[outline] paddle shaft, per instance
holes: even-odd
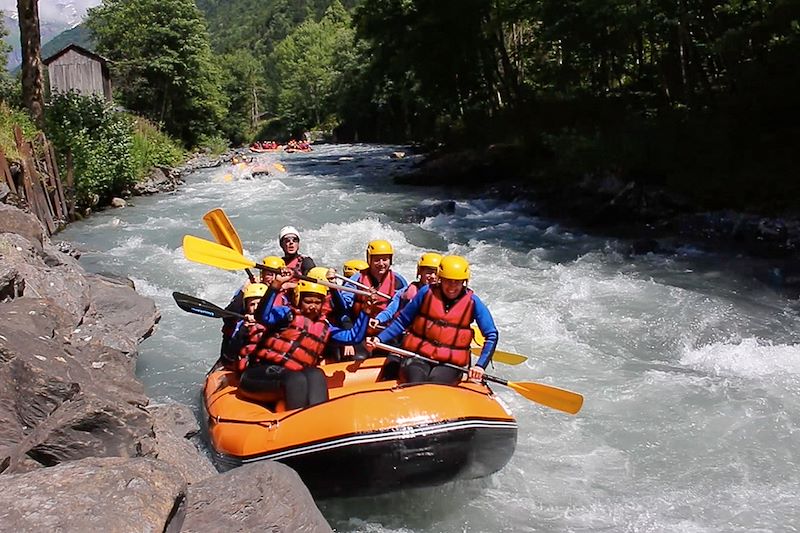
[[[244,315],[220,307],[206,300],[175,291],[173,294],[173,298],[181,309],[192,313],[214,318],[225,318],[227,317],[240,319],[244,318]]]
[[[302,280],[322,285],[333,289],[365,296],[371,296],[370,292],[336,284],[325,280],[321,280],[307,276],[299,274],[295,272],[292,277]],[[259,269],[279,274],[282,270],[257,263],[256,262],[255,267]]]
[[[408,357],[418,358],[427,362],[448,367],[462,372],[463,373],[467,373],[470,369],[450,363],[440,362],[410,351],[390,345],[382,343],[376,343],[376,347],[384,350]],[[495,377],[488,374],[484,374],[484,379],[504,385],[508,385],[508,381],[501,378]]]
[[[506,386],[528,399],[537,403],[571,414],[576,414],[581,408],[583,404],[583,398],[580,394],[547,385],[530,382],[514,382],[484,373],[483,379]],[[442,363],[403,349],[381,343],[376,343],[376,347],[405,356],[417,358],[435,364],[440,364],[458,370],[463,373],[469,372],[467,368],[462,367],[448,363]]]
[[[350,283],[360,288],[368,290],[372,288],[362,283],[353,280],[345,276],[338,274],[335,274],[335,277],[345,282]],[[391,299],[392,297],[384,293],[378,291],[376,294],[386,299]]]

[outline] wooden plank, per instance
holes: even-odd
[[[55,183],[57,199],[62,215],[66,221],[68,210],[63,187],[61,180],[54,148],[52,144],[49,140],[45,139],[45,151],[50,163],[51,175]]]
[[[57,185],[55,176],[54,165],[50,158],[50,152],[47,139],[44,133],[40,132],[36,138],[39,148],[37,155],[41,152],[40,159],[38,157],[36,162],[40,162],[40,168],[43,169],[42,180],[44,185],[52,212],[58,220],[65,220],[65,210],[62,209],[62,205],[59,196],[59,189]]]
[[[56,228],[47,204],[47,199],[46,190],[42,190],[42,183],[37,171],[32,157],[30,145],[23,137],[22,132],[19,126],[15,125],[14,132],[17,148],[20,154],[23,171],[23,181],[28,201],[36,215],[45,225],[49,235],[51,235],[55,232]]]
[[[3,175],[5,179],[6,183],[13,194],[17,195],[18,193],[13,178],[4,150],[0,146],[0,171]]]
[[[66,180],[66,197],[69,216],[71,221],[76,219],[75,212],[75,196],[74,173],[74,168],[71,150],[67,149],[66,158],[67,171]]]

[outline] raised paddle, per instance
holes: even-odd
[[[244,315],[224,309],[206,300],[182,293],[176,291],[172,294],[175,301],[180,308],[191,313],[214,318],[232,318],[243,319]]]
[[[243,246],[240,237],[224,211],[220,208],[215,208],[206,213],[203,217],[203,219],[217,243],[237,251],[241,254],[243,253]],[[249,269],[245,269],[251,282],[256,282],[254,274]]]
[[[257,263],[245,257],[235,250],[217,243],[189,235],[185,235],[183,242],[183,249],[185,257],[191,261],[205,264],[227,270],[240,270],[253,267],[271,272],[280,273],[280,269]],[[368,296],[372,294],[369,292],[309,277],[295,274],[294,277],[338,290]]]
[[[357,282],[345,276],[341,275],[337,273],[335,277],[345,282],[350,283],[356,286],[368,290],[372,288],[360,282]],[[384,293],[376,291],[376,294],[386,299],[391,299],[392,297]]]
[[[530,382],[513,382],[484,373],[483,380],[492,382],[507,386],[525,398],[545,406],[571,414],[579,412],[583,404],[583,396],[577,393],[542,384]],[[469,369],[452,364],[439,362],[410,351],[383,343],[376,343],[375,347],[404,356],[418,358],[434,364],[439,364],[467,373]]]
[[[518,365],[527,361],[527,357],[522,355],[495,349],[493,356],[493,359],[510,365]],[[477,325],[472,325],[472,329],[474,333],[474,341],[480,348],[485,344],[485,338]],[[475,349],[473,348],[473,353],[476,353]]]

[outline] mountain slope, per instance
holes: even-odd
[[[62,32],[43,45],[41,49],[41,56],[44,60],[70,44],[75,44],[94,52],[95,44],[89,30],[85,25],[80,24],[75,27]]]

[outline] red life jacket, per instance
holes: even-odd
[[[302,270],[302,266],[304,257],[298,253],[294,258],[289,261],[286,261],[286,257],[283,258],[286,264],[286,268],[287,268],[300,274],[303,274],[301,270]]]
[[[322,305],[321,312],[321,316],[329,320],[334,309],[333,302],[333,298],[329,292],[325,297]]]
[[[398,284],[394,273],[390,270],[380,284],[369,274],[364,272],[360,273],[357,281],[371,288],[375,288],[379,291],[391,297],[394,295]],[[357,318],[369,297],[357,294],[353,303],[353,317]],[[378,296],[376,303],[372,306],[372,310],[369,314],[370,317],[374,317],[388,306],[389,300]]]
[[[248,365],[249,356],[254,353],[266,329],[266,327],[261,324],[255,324],[247,327],[247,331],[245,335],[246,340],[244,345],[240,349],[239,353],[238,370],[242,373]]]
[[[413,281],[409,285],[403,293],[401,297],[402,301],[401,304],[401,308],[415,298],[418,292],[425,284],[420,281]]]
[[[359,274],[359,281],[364,284],[375,288],[380,292],[392,297],[396,291],[397,281],[394,273],[390,270],[379,285],[369,273],[363,272]],[[390,300],[379,296],[372,307],[372,309],[368,316],[375,317],[388,306]],[[363,308],[368,298],[362,295],[356,295],[352,309],[352,315],[355,320]],[[367,327],[367,336],[373,336],[380,332],[376,328]]]
[[[290,300],[285,291],[280,291],[276,296],[273,302],[273,307],[290,306],[294,303]]]
[[[424,296],[418,313],[412,321],[402,344],[403,348],[440,362],[447,362],[466,367],[470,361],[470,345],[474,335],[470,325],[474,317],[474,304],[471,290],[466,289],[464,294],[445,312],[443,297],[440,287],[432,287]]]
[[[294,311],[290,324],[285,328],[269,336],[261,336],[254,354],[257,358],[264,359],[269,362],[285,366],[289,370],[301,370],[306,367],[314,367],[323,356],[323,352],[329,336],[329,327],[326,321],[313,321]]]

